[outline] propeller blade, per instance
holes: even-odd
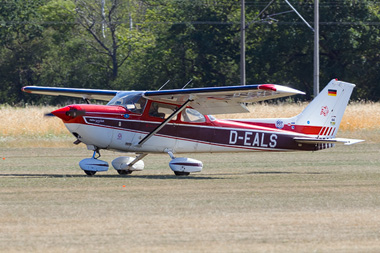
[[[46,113],[45,112],[44,117],[55,117],[55,115],[50,112],[51,113]]]

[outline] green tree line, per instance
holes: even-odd
[[[127,90],[156,90],[169,80],[165,88],[181,88],[191,80],[190,87],[238,85],[240,81],[240,0],[3,0],[0,6],[0,104],[37,103],[59,104],[61,98],[28,95],[22,92],[21,87],[28,85]],[[320,1],[320,78],[321,90],[332,77],[357,84],[353,99],[378,101],[380,97],[380,5],[379,1],[359,0]],[[310,99],[313,92],[313,31],[305,25],[284,0],[246,0],[246,68],[248,84],[273,83],[287,85],[308,92],[302,99]],[[292,4],[312,26],[314,16],[314,0],[292,0]],[[270,6],[261,12],[271,2]]]

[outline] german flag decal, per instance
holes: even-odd
[[[328,90],[328,95],[331,96],[336,96],[337,94],[337,90],[331,89]]]

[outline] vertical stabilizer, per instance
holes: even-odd
[[[329,137],[327,138],[335,137],[341,122],[345,110],[355,85],[353,84],[333,79],[320,93],[304,110],[302,113],[295,117],[295,122],[297,126],[304,126],[301,132],[308,134],[315,134],[319,137]]]

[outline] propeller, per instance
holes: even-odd
[[[45,112],[44,117],[55,117],[55,115],[54,114],[50,112],[51,113],[46,113]]]

